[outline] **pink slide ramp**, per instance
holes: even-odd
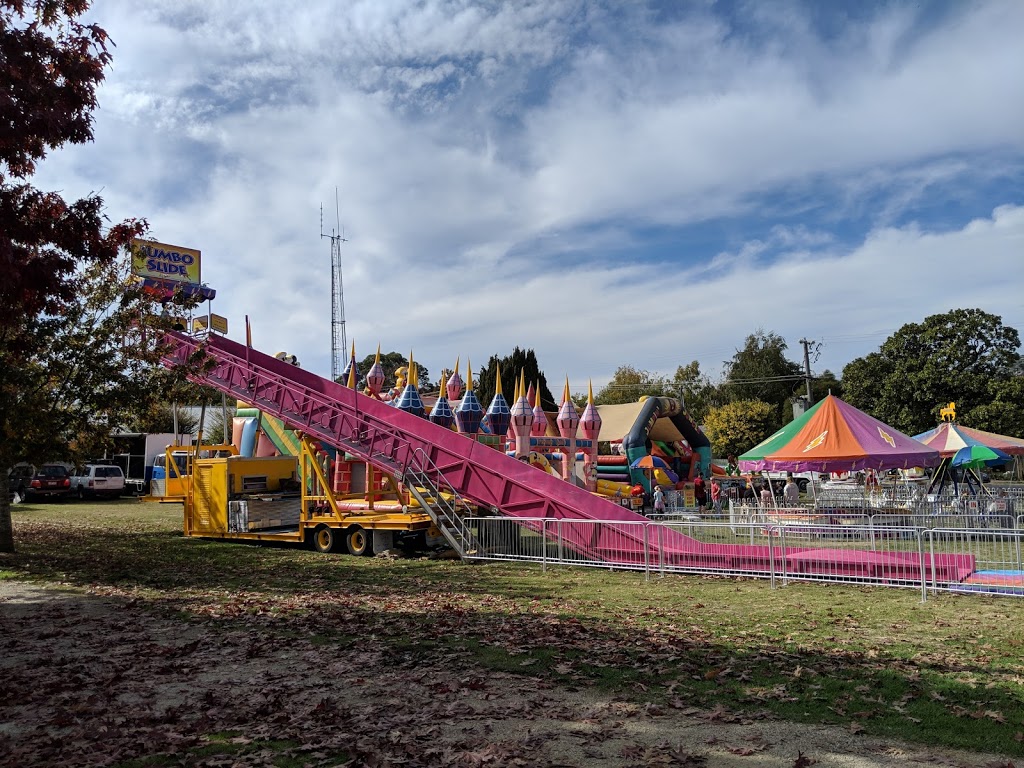
[[[486,509],[496,509],[509,516],[647,522],[645,518],[480,443],[244,345],[216,335],[203,341],[172,331],[165,338],[169,348],[162,361],[168,366],[191,365],[189,378],[229,394],[299,430],[403,477],[410,468],[435,472],[466,499]]]
[[[403,478],[414,472],[430,478],[438,488],[450,487],[479,507],[513,517],[565,521],[557,527],[560,540],[582,556],[604,561],[638,565],[648,556],[654,562],[711,570],[722,569],[756,572],[815,570],[823,563],[851,553],[830,550],[773,549],[767,546],[707,544],[661,525],[471,439],[219,335],[200,340],[174,331],[164,337],[168,349],[162,360],[167,367],[188,366],[190,379],[213,387],[282,420],[286,424]],[[874,558],[850,558],[849,570],[876,578],[905,578],[910,565],[897,558],[888,562]],[[934,559],[934,571],[938,579],[949,580],[974,564],[945,560],[954,556],[941,555]],[[600,521],[588,525],[571,521]]]

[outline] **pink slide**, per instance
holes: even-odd
[[[282,420],[286,424],[402,477],[412,468],[435,476],[438,487],[450,486],[471,503],[513,517],[604,521],[607,525],[573,525],[567,522],[560,527],[563,544],[589,558],[634,565],[643,562],[645,534],[655,567],[663,559],[666,564],[713,569],[786,572],[835,573],[821,569],[840,560],[851,574],[894,579],[906,578],[914,566],[920,571],[916,556],[884,555],[848,551],[787,549],[785,557],[766,546],[706,544],[665,527],[464,436],[219,335],[203,341],[172,331],[164,338],[169,349],[162,361],[169,367],[188,365],[196,353],[202,351],[213,364],[204,369],[194,366],[188,378],[224,392]],[[933,561],[936,579],[957,582],[973,571],[973,558],[938,554]]]

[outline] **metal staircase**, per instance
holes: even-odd
[[[443,492],[436,483],[444,483],[443,478],[434,466],[428,470],[430,460],[423,451],[417,451],[415,457],[416,463],[423,462],[421,466],[410,466],[404,474],[403,481],[406,489],[427,513],[455,551],[463,558],[470,557],[479,551],[480,546],[473,532],[466,523],[464,513],[472,513],[467,504],[451,485]]]

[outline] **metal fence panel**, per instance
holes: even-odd
[[[1024,595],[1024,529],[991,529],[902,525],[906,516],[858,516],[839,524],[820,513],[793,511],[787,519],[771,519],[774,514],[739,508],[731,510],[732,519],[711,521],[692,516],[660,521],[612,521],[563,519],[473,518],[467,521],[481,545],[473,559],[522,561],[607,568],[642,570],[646,575],[670,573],[739,576],[767,579],[776,582],[807,581],[920,588],[923,598],[928,590]]]
[[[964,579],[958,582],[941,583],[934,581],[929,585],[932,590],[945,590],[963,593],[976,593],[1024,596],[1024,561],[1022,557],[1024,534],[1020,529],[970,529],[949,528],[945,529],[932,529],[924,532],[928,552],[956,552],[974,559],[975,570]]]

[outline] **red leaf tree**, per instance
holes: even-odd
[[[69,143],[80,144],[93,139],[93,111],[97,105],[96,92],[111,59],[107,34],[100,27],[80,21],[90,4],[85,0],[0,0],[0,521],[0,552],[11,552],[14,548],[6,470],[18,459],[27,458],[20,420],[27,395],[55,380],[57,369],[48,371],[41,347],[58,337],[61,317],[82,316],[83,270],[96,277],[117,277],[119,255],[144,228],[143,221],[131,220],[109,226],[104,217],[102,199],[94,195],[69,203],[59,193],[37,190],[30,182],[38,163],[51,151]],[[86,406],[90,398],[85,395],[79,405]],[[76,369],[66,358],[67,371]]]

